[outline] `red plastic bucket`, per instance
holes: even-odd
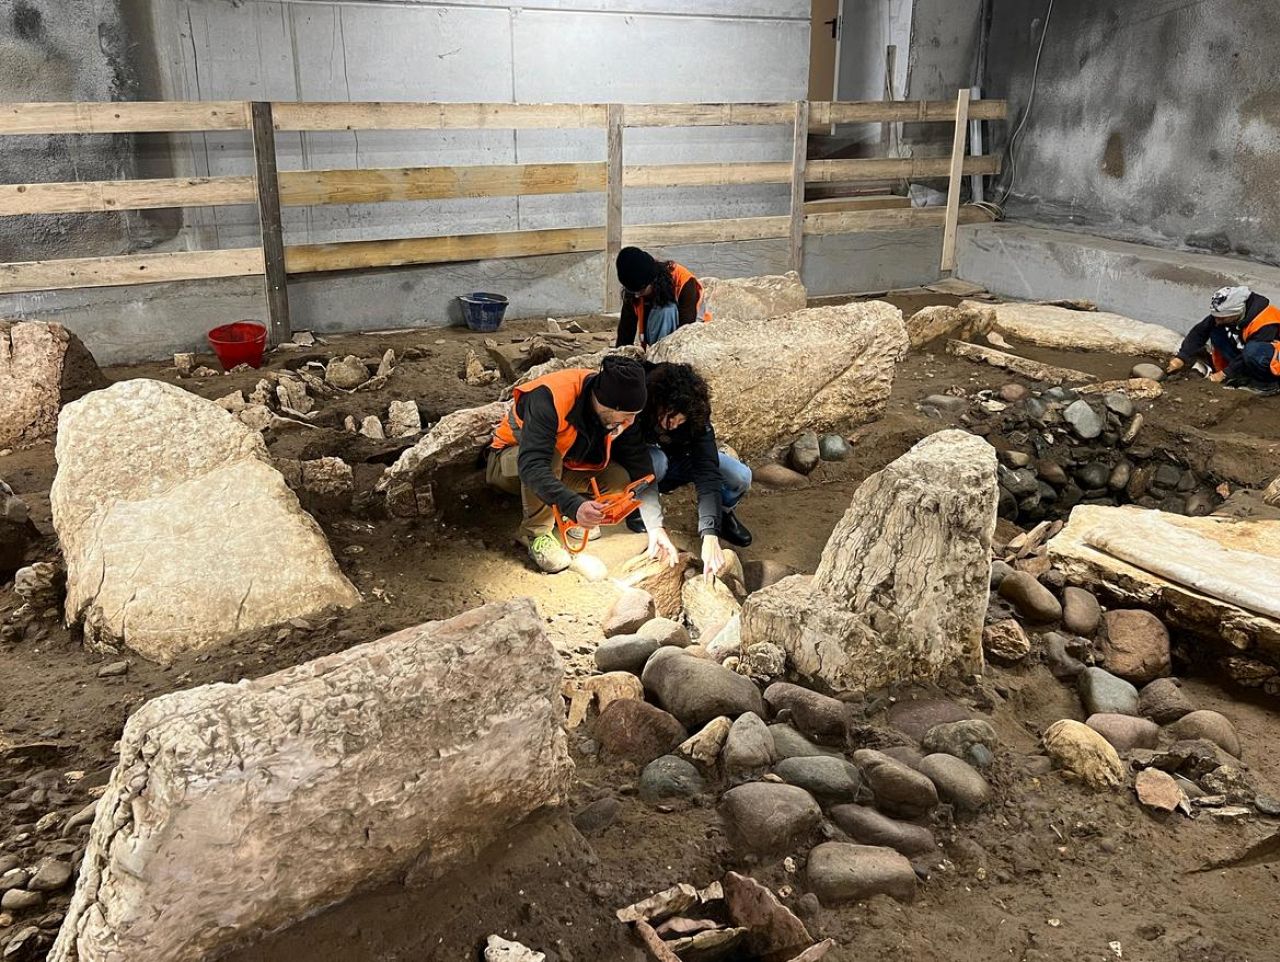
[[[262,365],[267,337],[267,330],[264,325],[249,321],[239,321],[217,327],[208,332],[208,340],[224,370],[229,371],[241,364],[247,364],[255,369]]]

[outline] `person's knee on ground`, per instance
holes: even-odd
[[[748,492],[752,482],[752,471],[746,464],[720,451],[719,460],[722,478],[722,504],[726,510],[734,508]]]

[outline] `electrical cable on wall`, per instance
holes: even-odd
[[[1009,140],[1006,150],[1008,162],[1009,179],[997,204],[1002,207],[1011,193],[1017,176],[1016,157],[1017,142],[1029,118],[1035,97],[1041,58],[1055,0],[1048,0],[1046,12],[1034,62],[1030,92],[1019,122]]]

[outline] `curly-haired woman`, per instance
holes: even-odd
[[[710,391],[704,379],[688,364],[667,363],[647,366],[648,402],[637,423],[643,439],[649,446],[659,492],[664,494],[691,483],[696,487],[698,510],[698,530],[702,541],[701,552],[705,571],[715,575],[725,568],[720,538],[742,548],[751,544],[751,533],[735,515],[735,507],[751,486],[751,470],[739,460],[719,451],[711,421]],[[650,555],[674,558],[676,553],[662,527],[650,530]],[[646,531],[644,520],[634,513],[628,520],[628,527],[635,531]]]
[[[616,262],[617,275],[624,292],[616,342],[617,348],[634,344],[644,347],[654,344],[680,327],[694,322],[711,320],[701,284],[689,270],[673,261],[659,261],[647,252],[635,247],[625,247],[619,252]]]

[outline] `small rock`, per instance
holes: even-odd
[[[1125,394],[1121,392],[1108,392],[1103,395],[1103,401],[1106,408],[1120,417],[1126,419],[1132,416],[1135,412],[1133,401]]]
[[[26,926],[18,931],[6,944],[3,954],[4,960],[21,960],[33,957],[38,945],[40,937],[40,929],[36,926]]]
[[[829,462],[837,462],[847,460],[852,454],[852,449],[844,437],[836,434],[826,434],[819,439],[820,459]]]
[[[650,692],[661,706],[690,728],[699,727],[720,715],[734,717],[751,711],[763,717],[765,710],[759,689],[749,679],[711,661],[686,655],[685,649],[659,648],[650,659],[641,676],[645,689]]]
[[[906,818],[916,818],[928,813],[938,804],[937,791],[932,781],[925,775],[878,751],[863,749],[854,753],[854,762],[858,765],[871,788],[875,798],[876,807],[890,814]]]
[[[650,657],[660,646],[656,640],[635,634],[623,634],[608,638],[597,647],[594,656],[595,664],[600,672],[625,671],[639,675]]]
[[[669,752],[686,739],[687,733],[682,725],[673,716],[646,702],[632,699],[620,699],[610,703],[600,714],[593,729],[593,735],[606,754],[644,765],[656,758]]]
[[[972,719],[938,725],[928,731],[922,740],[922,746],[928,754],[944,753],[970,762],[973,746],[980,745],[991,751],[999,750],[999,740],[996,732],[989,722],[979,719]]]
[[[929,730],[941,724],[974,719],[976,716],[973,711],[951,700],[943,698],[920,698],[911,700],[901,700],[891,706],[888,712],[888,722],[891,727],[917,741],[921,740]]]
[[[1012,566],[1001,560],[996,560],[992,562],[990,580],[989,585],[992,590],[996,590],[1004,579],[1015,570]]]
[[[793,785],[753,782],[730,789],[722,798],[722,809],[735,845],[743,850],[763,855],[778,854],[794,850],[805,842],[817,828],[821,820],[821,811],[816,801],[807,791]]]
[[[888,895],[900,901],[911,901],[916,895],[917,879],[910,861],[900,853],[888,847],[859,845],[839,842],[825,842],[810,852],[806,868],[807,882],[824,906],[834,906],[871,898],[878,895]]]
[[[384,429],[380,421],[376,416],[371,415],[364,418],[360,423],[359,434],[368,438],[375,440],[384,440],[386,436]]]
[[[326,368],[325,381],[332,386],[344,390],[352,390],[362,384],[369,379],[368,369],[361,360],[353,355],[348,355],[342,358],[334,358],[330,360]]]
[[[748,712],[741,715],[733,721],[729,731],[722,756],[723,766],[726,775],[735,775],[761,770],[772,765],[776,758],[772,735],[768,727],[757,714]]]
[[[1163,381],[1166,375],[1164,369],[1157,365],[1149,363],[1140,363],[1133,366],[1129,377],[1153,380],[1158,382]]]
[[[788,466],[805,476],[812,472],[821,459],[820,441],[815,433],[805,433],[795,440],[788,451]]]
[[[1124,768],[1114,748],[1099,734],[1085,724],[1065,718],[1055,723],[1044,732],[1043,740],[1047,752],[1061,768],[1079,777],[1088,785],[1096,789],[1115,788],[1123,783]]]
[[[833,750],[822,747],[810,741],[788,724],[771,724],[769,729],[773,735],[776,755],[780,759],[829,755],[839,755]]]
[[[1077,436],[1084,440],[1091,440],[1099,436],[1105,426],[1105,420],[1084,400],[1076,400],[1067,406],[1063,412],[1064,419],[1071,425]]]
[[[843,758],[828,756],[784,758],[775,765],[774,770],[787,783],[803,788],[821,802],[828,803],[855,801],[862,782],[858,768]]]
[[[689,634],[685,627],[678,622],[664,617],[657,617],[645,623],[636,633],[641,637],[655,640],[659,646],[670,646],[682,648],[688,647],[692,643]]]
[[[634,588],[626,588],[613,603],[605,617],[602,631],[607,639],[619,635],[634,635],[649,621],[655,617],[655,603],[653,597],[648,592]]]
[[[1139,801],[1147,807],[1171,813],[1188,801],[1186,796],[1172,776],[1158,769],[1148,768],[1140,771],[1135,778],[1134,788]]]
[[[27,886],[31,891],[46,892],[56,891],[66,886],[71,879],[73,872],[73,866],[68,862],[46,857],[38,865]]]
[[[488,938],[484,954],[484,962],[545,962],[546,957],[544,953],[534,951],[519,942],[509,941],[493,933]]]
[[[622,808],[621,802],[613,796],[608,796],[590,803],[573,816],[573,822],[578,831],[585,836],[599,835],[610,827],[616,820]]]
[[[954,415],[959,415],[968,410],[968,402],[965,398],[946,395],[932,395],[926,397],[918,403],[921,408],[931,408],[938,412]]]
[[[1033,623],[1045,623],[1057,621],[1062,615],[1061,605],[1051,592],[1046,588],[1030,573],[1023,571],[1015,571],[1001,581],[998,590],[999,595],[1012,604],[1019,614]]]
[[[411,437],[421,433],[422,429],[421,415],[417,403],[412,399],[390,402],[387,419],[386,428],[387,435],[392,438]]]
[[[728,717],[720,716],[707,723],[701,730],[678,746],[678,753],[707,768],[714,767],[723,749],[732,726],[732,721]]]
[[[1207,739],[1235,758],[1242,758],[1242,748],[1239,737],[1233,724],[1223,715],[1217,712],[1208,710],[1196,710],[1183,716],[1168,726],[1168,731],[1179,739]]]
[[[18,912],[24,912],[41,906],[44,902],[44,897],[41,893],[14,888],[4,892],[3,896],[0,896],[0,907],[7,911]]]
[[[1152,749],[1158,746],[1159,734],[1159,726],[1145,718],[1119,714],[1101,713],[1092,715],[1085,721],[1089,727],[1100,734],[1120,753],[1125,753],[1137,748]]]
[[[1006,664],[1013,664],[1025,658],[1031,652],[1031,644],[1020,624],[1012,618],[983,627],[983,648],[987,655],[995,661]]]
[[[0,893],[6,892],[12,890],[25,888],[30,879],[30,873],[20,868],[13,868],[0,875]]]
[[[1158,678],[1141,689],[1139,700],[1139,713],[1160,725],[1171,724],[1196,709],[1182,689],[1179,680],[1171,678]]]
[[[859,844],[891,848],[908,857],[916,857],[936,852],[937,844],[931,831],[926,827],[893,819],[865,805],[836,805],[829,811],[835,824]]]
[[[1068,681],[1076,679],[1086,666],[1067,651],[1066,642],[1062,635],[1055,632],[1051,632],[1042,636],[1046,662],[1052,674],[1059,680]]]
[[[1002,386],[999,390],[999,394],[1002,400],[1011,403],[1015,403],[1025,400],[1029,395],[1029,390],[1023,385],[1014,383],[1010,383]]]
[[[984,777],[969,763],[952,755],[939,753],[926,756],[921,763],[920,771],[933,782],[941,799],[949,803],[958,811],[971,813],[976,812],[990,803],[992,796],[991,788]]]
[[[766,683],[785,674],[787,661],[786,653],[781,647],[769,642],[756,642],[742,651],[738,671],[759,682]]]
[[[803,487],[809,483],[807,478],[802,474],[782,465],[774,463],[769,463],[753,469],[753,480],[766,487],[778,489],[793,489]]]
[[[789,711],[791,724],[807,736],[821,740],[843,741],[847,729],[849,717],[847,705],[839,700],[801,686],[784,682],[775,682],[764,690],[764,700],[775,714],[784,710]]]
[[[1141,684],[1169,674],[1171,667],[1170,645],[1168,631],[1160,620],[1148,611],[1137,609],[1117,609],[1105,614],[1106,636],[1102,646],[1103,662],[1112,673],[1127,680]]]
[[[1077,587],[1066,587],[1063,592],[1062,608],[1063,612],[1063,626],[1072,633],[1085,637],[1092,637],[1098,629],[1102,616],[1101,608],[1095,596],[1087,590]]]
[[[101,678],[122,676],[128,672],[130,666],[130,662],[126,660],[120,660],[103,665],[97,672],[97,676]]]
[[[1095,667],[1087,667],[1077,677],[1078,690],[1087,714],[1114,714],[1137,715],[1139,706],[1138,691],[1133,685],[1103,669]]]
[[[1227,764],[1219,767],[1203,776],[1199,782],[1206,792],[1224,796],[1231,803],[1253,804],[1256,793],[1256,789],[1251,779],[1239,766]]]
[[[638,792],[641,799],[650,803],[673,797],[689,797],[702,793],[705,789],[705,784],[697,769],[687,760],[670,754],[653,760],[644,768],[639,781]]]

